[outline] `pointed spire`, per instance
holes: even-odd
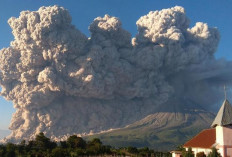
[[[222,105],[219,111],[218,112],[216,117],[211,126],[212,127],[216,127],[217,125],[222,126],[228,125],[232,125],[232,107],[228,100],[226,98]]]

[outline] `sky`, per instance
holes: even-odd
[[[0,0],[0,50],[4,47],[9,47],[10,43],[14,38],[11,32],[12,31],[7,22],[10,17],[18,17],[21,11],[25,10],[36,11],[42,6],[48,6],[57,5],[62,6],[68,10],[72,17],[72,22],[80,31],[89,36],[88,26],[90,25],[94,18],[107,14],[118,17],[121,20],[123,28],[129,31],[132,35],[132,37],[136,35],[137,31],[136,22],[141,16],[146,15],[150,11],[161,10],[161,9],[173,7],[177,5],[185,8],[187,16],[188,16],[191,22],[191,26],[195,25],[196,22],[202,22],[206,23],[211,27],[217,27],[221,33],[221,38],[218,49],[215,56],[218,58],[224,58],[228,60],[232,60],[232,42],[231,38],[232,34],[232,0],[162,0]],[[0,129],[8,129],[11,117],[15,111],[12,103],[7,101],[2,97],[0,97]]]

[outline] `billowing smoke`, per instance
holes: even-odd
[[[71,23],[71,18],[67,10],[62,7],[53,6],[51,7],[42,7],[37,11],[23,11],[18,18],[10,18],[8,22],[12,29],[15,40],[11,42],[11,47],[0,50],[0,83],[2,88],[1,95],[8,100],[12,101],[17,111],[13,115],[10,127],[12,134],[6,139],[14,141],[34,138],[35,134],[42,132],[54,139],[62,138],[70,134],[96,132],[113,128],[123,127],[150,114],[158,111],[159,106],[172,105],[171,100],[176,100],[181,103],[183,99],[202,105],[212,105],[221,98],[222,93],[219,89],[225,84],[229,84],[232,77],[232,63],[222,60],[216,60],[214,56],[220,37],[216,28],[210,28],[207,24],[199,22],[194,27],[189,28],[190,21],[185,14],[184,8],[178,6],[168,9],[152,12],[142,17],[137,21],[138,33],[135,38],[131,38],[130,33],[123,29],[118,18],[107,15],[95,19],[89,27],[91,38],[87,37],[74,27]]]

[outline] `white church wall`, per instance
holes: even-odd
[[[223,153],[224,151],[222,147],[216,147],[217,150],[218,148],[218,152],[223,156]]]
[[[216,143],[221,146],[224,145],[223,131],[223,127],[221,126],[217,126],[216,129]]]
[[[211,151],[211,149],[197,148],[192,148],[192,150],[194,153],[195,157],[196,157],[196,154],[200,152],[204,152],[206,155],[207,156]]]
[[[181,154],[176,152],[172,152],[172,157],[181,157]]]

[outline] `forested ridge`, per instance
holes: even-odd
[[[9,143],[0,145],[0,157],[66,157],[89,156],[143,156],[150,157],[148,156],[161,157],[168,157],[172,155],[168,152],[157,152],[147,147],[142,148],[130,147],[132,146],[126,147],[116,148],[108,145],[104,145],[99,138],[94,138],[90,141],[86,141],[82,138],[75,135],[70,136],[66,141],[62,141],[58,142],[52,141],[42,133],[39,133],[35,139],[27,142],[23,140],[18,144]]]

